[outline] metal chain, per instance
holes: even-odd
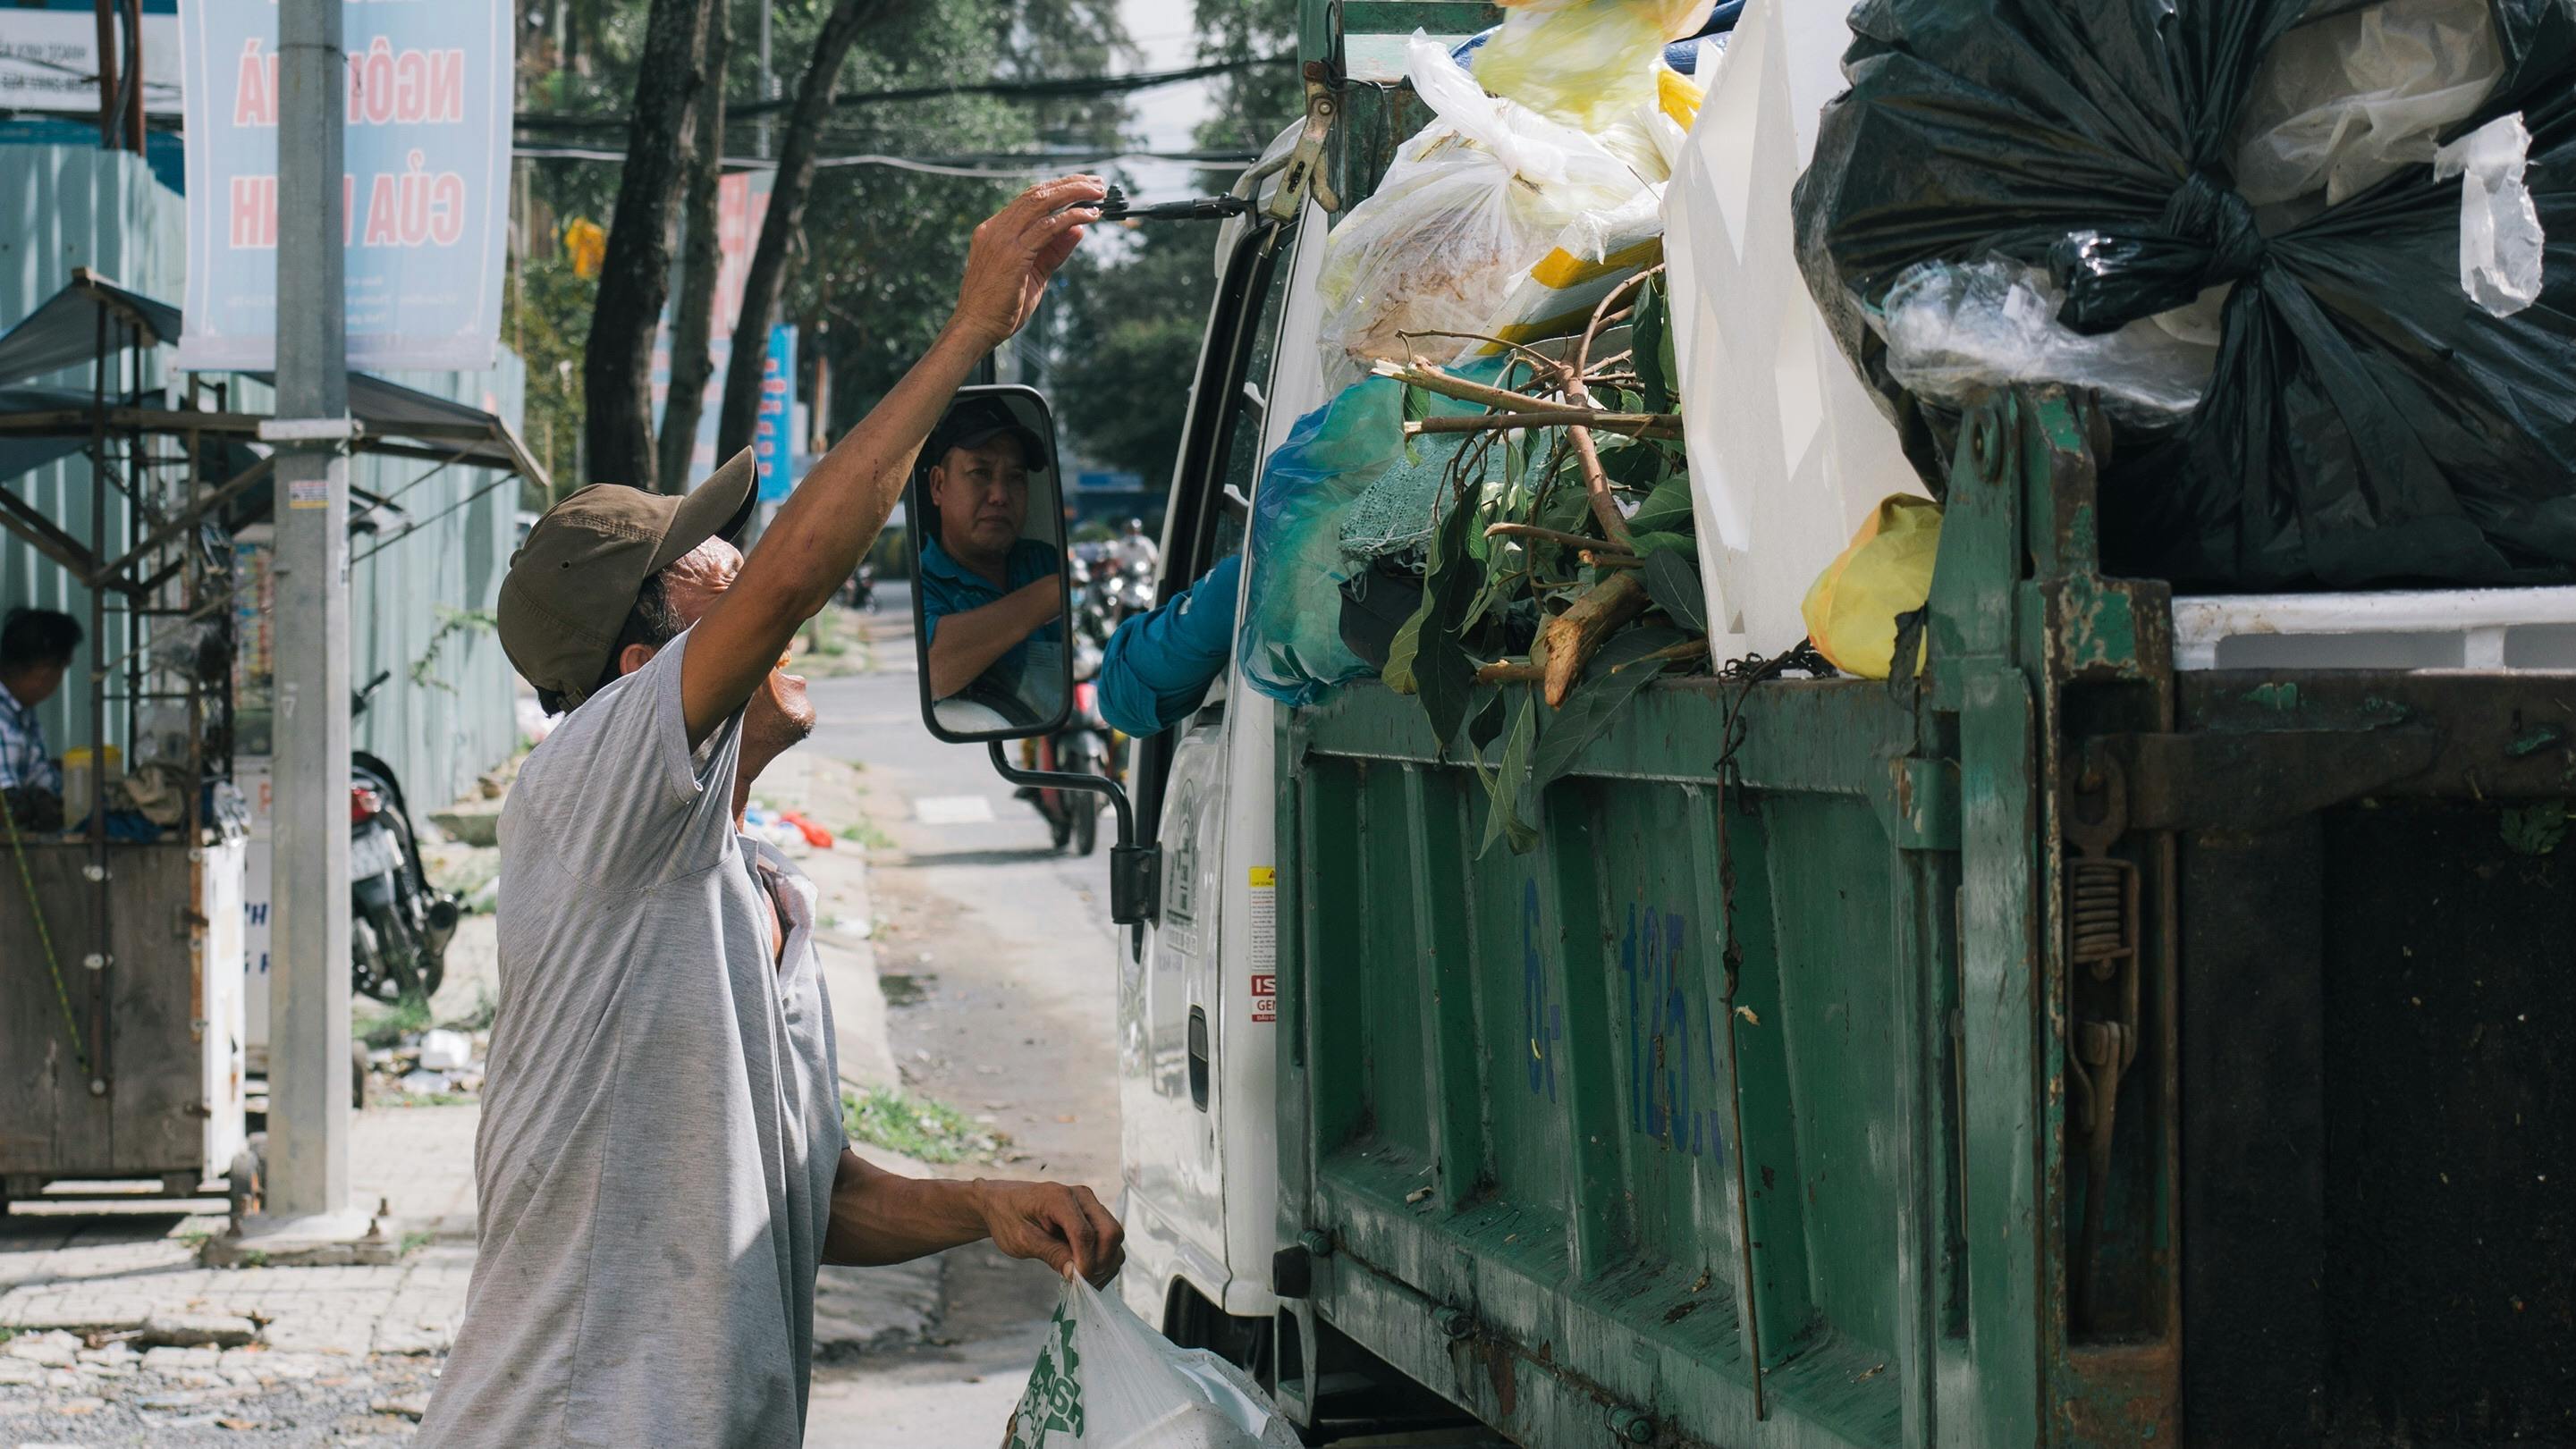
[[[0,789],[0,826],[4,826],[56,992],[67,1034],[84,1078],[90,1075],[89,1062],[68,997],[68,992],[23,847],[7,797],[9,792]]]

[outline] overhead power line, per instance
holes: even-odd
[[[1075,99],[1129,93],[1246,71],[1295,66],[1294,58],[1274,57],[1223,61],[1170,70],[1135,72],[1120,75],[981,81],[842,94],[832,98],[835,109],[849,109],[897,102],[977,95],[1026,100]],[[632,119],[622,113],[521,113],[515,119],[519,126],[553,129],[626,128]],[[727,123],[792,110],[792,99],[727,101]]]
[[[1185,163],[1217,170],[1240,170],[1253,164],[1259,157],[1245,151],[1131,151],[1104,156],[1077,153],[946,158],[911,157],[876,153],[860,153],[816,158],[817,169],[876,166],[927,174],[972,178],[1016,179],[1098,169],[1124,162],[1152,161]],[[621,163],[627,159],[625,151],[575,145],[521,144],[512,149],[517,158]],[[723,161],[728,170],[775,169],[776,159],[729,157]]]

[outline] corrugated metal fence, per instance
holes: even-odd
[[[362,457],[350,466],[352,485],[396,500],[402,515],[353,545],[352,670],[355,683],[388,669],[394,675],[355,727],[355,742],[393,764],[418,810],[432,808],[468,790],[476,774],[506,758],[518,741],[512,697],[517,684],[488,622],[512,542],[518,487],[484,470]],[[184,203],[132,155],[83,147],[0,145],[0,330],[14,324],[69,282],[74,268],[87,266],[124,285],[177,304],[184,295]],[[62,609],[88,621],[88,591],[16,537],[0,533],[0,611],[20,603]],[[8,487],[78,538],[90,539],[91,469],[77,456],[7,482]],[[494,372],[398,374],[392,380],[492,412],[517,426],[525,371],[507,352]],[[56,753],[91,737],[86,691],[69,684],[41,713]],[[108,553],[121,552],[127,540],[122,512],[111,492]],[[233,397],[263,407],[266,389],[233,377]],[[111,703],[110,739],[121,741],[127,729],[122,710]],[[55,385],[88,387],[88,372],[50,379]],[[141,383],[159,385],[166,356],[150,365]],[[409,521],[418,529],[367,557]],[[111,603],[110,633],[122,633]]]

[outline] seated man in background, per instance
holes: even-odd
[[[0,790],[38,792],[59,798],[63,785],[61,768],[50,752],[35,710],[59,690],[84,632],[71,615],[55,611],[22,607],[11,609],[0,626]]]
[[[1044,442],[1015,419],[1005,402],[986,396],[954,408],[926,449],[932,534],[920,549],[920,587],[932,699],[947,699],[988,678],[1002,694],[1024,694],[1032,644],[1063,646],[1061,556],[1048,542],[1024,537],[1031,470],[1046,466]]]

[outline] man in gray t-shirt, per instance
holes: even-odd
[[[749,513],[754,473],[746,451],[683,498],[595,484],[548,510],[512,562],[497,612],[504,649],[560,723],[524,765],[501,819],[500,996],[476,1152],[479,1254],[465,1314],[418,1439],[425,1446],[794,1446],[802,1442],[817,1265],[893,1263],[989,1236],[1002,1251],[1105,1282],[1122,1261],[1121,1228],[1090,1191],[1056,1184],[908,1179],[872,1167],[848,1149],[841,1126],[831,1014],[813,951],[814,890],[791,861],[740,832],[751,781],[814,725],[803,682],[779,667],[796,630],[832,597],[887,518],[925,437],[974,365],[1019,327],[1105,193],[1096,177],[1070,177],[1034,187],[975,233],[957,313],[924,358],[798,486],[747,559],[726,540]]]

